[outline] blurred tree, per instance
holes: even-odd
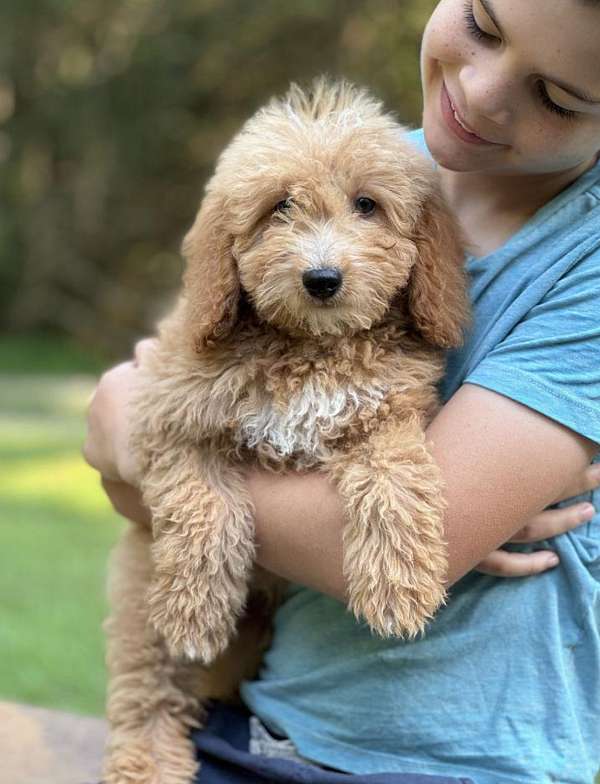
[[[420,101],[418,54],[421,32],[436,0],[179,0],[2,0],[0,18],[0,326],[13,331],[55,329],[100,346],[114,356],[128,350],[132,339],[148,328],[178,283],[181,267],[178,244],[195,213],[203,185],[221,149],[246,118],[272,94],[284,92],[291,80],[304,82],[323,72],[369,86],[406,122],[418,124]]]

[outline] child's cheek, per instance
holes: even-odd
[[[513,148],[517,150],[521,159],[528,162],[527,168],[530,172],[545,173],[554,171],[558,172],[563,171],[581,166],[588,158],[592,159],[592,154],[587,154],[587,145],[580,139],[578,134],[574,134],[572,126],[565,122],[563,127],[551,118],[547,123],[541,118],[534,122],[530,116],[528,121],[515,136]]]

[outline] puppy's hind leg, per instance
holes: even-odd
[[[173,661],[169,656],[165,644],[148,621],[147,592],[153,570],[151,558],[151,532],[133,524],[125,532],[112,557],[109,585],[109,593],[112,610],[105,626],[108,639],[107,659],[109,674],[107,713],[111,727],[104,770],[104,784],[190,784],[197,769],[193,744],[189,738],[190,728],[198,725],[203,713],[199,702],[178,684],[186,675],[184,666]]]

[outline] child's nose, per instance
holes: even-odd
[[[482,132],[487,131],[491,133],[495,130],[493,126],[497,126],[498,130],[510,124],[512,119],[518,98],[515,81],[505,68],[500,68],[498,60],[494,65],[488,61],[478,65],[470,64],[462,68],[459,76],[459,80],[463,93],[466,106],[469,112],[469,119],[474,122],[479,120],[481,124],[489,123],[482,128],[477,128]],[[505,140],[493,137],[494,141],[501,142]]]

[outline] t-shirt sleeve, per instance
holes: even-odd
[[[600,250],[582,260],[554,285],[544,297],[510,333],[490,351],[466,377],[465,382],[481,386],[509,397],[537,411],[595,442],[600,444]]]

